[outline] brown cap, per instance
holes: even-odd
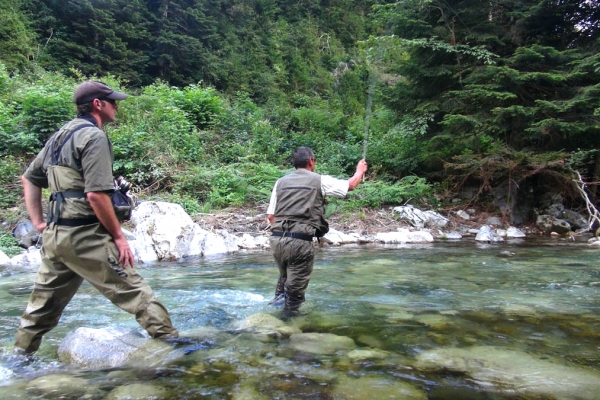
[[[85,81],[78,86],[74,92],[73,101],[78,105],[88,103],[95,99],[104,99],[106,98],[114,100],[123,100],[130,96],[127,94],[115,91],[103,82],[95,81]]]

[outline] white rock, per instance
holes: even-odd
[[[9,260],[9,265],[15,269],[27,272],[36,271],[41,264],[41,257],[40,250],[36,248],[36,250],[23,253],[14,257]]]
[[[490,226],[484,225],[483,225],[478,232],[476,237],[475,240],[477,241],[492,242],[496,242],[503,241],[504,239],[491,230]]]
[[[4,252],[0,250],[0,265],[9,265],[11,261],[11,258],[7,256]]]
[[[510,238],[521,238],[526,237],[526,234],[524,232],[517,228],[512,226],[507,229],[506,236]]]
[[[321,239],[327,243],[335,245],[347,244],[352,243],[358,243],[359,239],[358,235],[346,234],[331,228],[327,234]]]
[[[408,232],[410,231],[401,231],[399,232],[393,232],[377,233],[375,237],[377,241],[385,243],[430,243],[434,241],[434,239],[431,233],[422,231]]]
[[[466,212],[462,210],[458,210],[457,212],[456,210],[456,215],[461,218],[466,220],[470,220],[471,219],[470,215]]]
[[[176,260],[189,256],[194,256],[220,254],[232,252],[239,250],[235,237],[226,231],[219,231],[211,232],[204,230],[198,225],[193,222],[180,205],[162,202],[143,202],[133,212],[132,220],[136,226],[134,232],[136,240],[131,242],[135,249],[134,252],[137,259],[143,262],[161,260]]]
[[[392,213],[398,213],[400,219],[408,221],[412,225],[417,228],[422,228],[426,226],[442,228],[448,224],[449,220],[438,213],[433,211],[422,211],[410,205],[406,206],[400,206],[392,209]]]

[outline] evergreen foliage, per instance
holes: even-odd
[[[130,178],[151,196],[163,190],[190,210],[239,205],[249,201],[267,201],[271,183],[289,168],[289,153],[299,145],[312,146],[318,156],[317,171],[343,177],[351,174],[363,150],[365,109],[369,76],[377,76],[370,126],[367,155],[371,179],[347,204],[353,207],[376,206],[429,196],[430,184],[438,182],[456,189],[469,179],[487,190],[507,178],[517,181],[539,174],[569,175],[565,165],[578,168],[589,181],[600,181],[600,24],[599,6],[592,0],[500,0],[484,3],[471,0],[386,1],[184,0],[72,0],[65,2],[54,0],[0,1],[0,151],[9,156],[1,168],[10,172],[4,185],[17,184],[18,173],[54,130],[75,115],[71,98],[76,83],[92,76],[137,95],[120,104],[118,120],[106,129],[114,144],[116,173]]]

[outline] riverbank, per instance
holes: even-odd
[[[393,212],[393,206],[375,209],[362,209],[351,212],[340,212],[330,215],[327,220],[331,229],[349,234],[355,233],[360,235],[373,236],[379,233],[392,232],[401,229],[415,229],[411,224],[399,218],[398,214]],[[266,204],[252,207],[238,208],[230,208],[210,213],[200,213],[190,216],[202,228],[208,230],[224,229],[232,233],[243,234],[257,234],[262,232],[266,233],[270,230],[270,225],[266,218]],[[471,208],[469,213],[460,208],[450,207],[439,211],[448,221],[443,231],[459,231],[466,232],[479,229],[484,225],[490,225],[496,228],[505,229],[512,225],[498,214],[486,212],[478,212]],[[541,236],[544,234],[533,223],[518,227],[528,235]],[[462,211],[470,218],[459,217],[456,213]]]

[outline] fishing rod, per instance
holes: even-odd
[[[375,71],[371,68],[369,75],[369,83],[367,103],[366,109],[365,120],[365,126],[363,146],[363,151],[362,158],[366,160],[369,132],[369,128],[371,115],[372,101],[373,94],[376,81],[376,75]]]

